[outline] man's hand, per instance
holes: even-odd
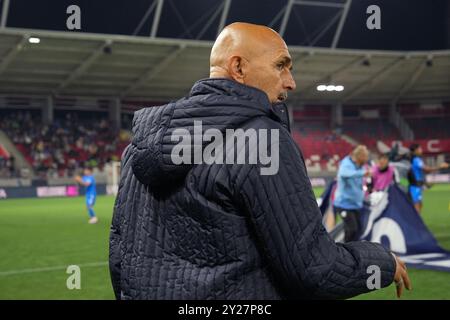
[[[76,182],[80,184],[82,184],[82,178],[80,176],[76,176],[75,179]]]
[[[396,263],[396,271],[394,277],[394,282],[396,286],[397,297],[400,298],[402,294],[404,285],[408,290],[412,290],[412,287],[411,282],[408,275],[407,270],[405,263],[394,254],[392,255],[394,256]]]

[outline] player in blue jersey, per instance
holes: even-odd
[[[85,187],[86,189],[85,197],[86,199],[86,205],[90,219],[89,220],[89,224],[94,224],[98,222],[98,218],[97,218],[93,209],[96,199],[96,184],[95,179],[93,175],[92,168],[86,167],[83,171],[83,177],[78,176],[75,178],[76,182]]]
[[[413,144],[410,146],[411,158],[411,168],[408,173],[409,188],[408,191],[414,205],[418,213],[422,213],[421,212],[423,205],[422,193],[424,185],[426,185],[425,174],[448,168],[450,166],[445,162],[436,167],[426,166],[422,158],[423,150],[419,144]]]

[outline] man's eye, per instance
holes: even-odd
[[[282,62],[281,64],[277,64],[277,68],[280,70],[283,70],[284,69],[284,65]]]

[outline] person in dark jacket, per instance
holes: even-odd
[[[288,114],[284,103],[288,91],[296,89],[291,73],[292,63],[286,44],[276,32],[266,27],[236,22],[223,30],[212,48],[210,78],[198,81],[187,97],[163,106],[146,108],[136,112],[133,121],[133,140],[123,153],[119,189],[114,208],[110,237],[110,273],[115,294],[117,299],[293,299],[312,298],[335,299],[347,298],[370,291],[367,284],[369,266],[377,265],[380,270],[380,283],[383,288],[396,281],[398,295],[403,289],[403,282],[410,287],[404,264],[379,244],[368,242],[335,243],[323,227],[320,212],[306,170],[302,153],[290,135]]]

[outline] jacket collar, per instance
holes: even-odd
[[[266,93],[259,89],[239,83],[230,79],[224,78],[206,78],[208,79],[203,79],[196,82],[191,90],[190,96],[205,94],[210,94],[210,93],[235,97],[245,100],[249,100],[258,103],[261,107],[265,107],[266,110],[270,110],[271,103],[268,98]]]
[[[209,94],[213,94],[229,96],[244,100],[255,102],[269,117],[279,122],[290,132],[289,115],[286,105],[282,103],[271,104],[266,93],[259,89],[254,87],[248,86],[226,78],[208,78],[197,81],[191,89],[190,96]]]

